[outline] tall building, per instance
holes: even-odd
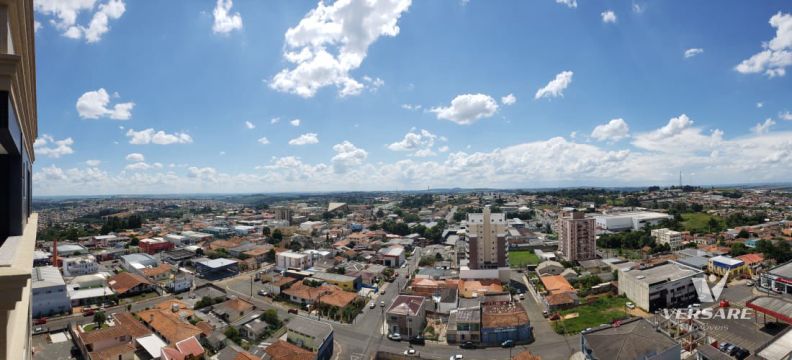
[[[31,307],[33,255],[36,237],[37,215],[31,212],[32,164],[35,158],[33,144],[37,136],[36,89],[33,0],[2,0],[0,7],[0,295],[0,359],[31,359]]]
[[[586,218],[582,212],[571,212],[563,214],[559,218],[558,230],[559,250],[563,255],[566,260],[573,261],[594,259],[596,257],[595,218]]]
[[[494,269],[508,266],[508,257],[506,235],[506,230],[507,226],[505,214],[501,213],[491,213],[490,207],[486,206],[482,213],[472,213],[468,214],[467,222],[469,243],[469,269]]]
[[[651,236],[655,237],[657,244],[668,244],[671,250],[674,251],[678,249],[682,246],[682,233],[677,231],[672,230],[665,228],[660,229],[655,229],[651,230]]]

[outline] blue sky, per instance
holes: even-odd
[[[777,1],[645,2],[567,0],[507,1],[324,1],[211,1],[35,0],[39,131],[34,187],[37,195],[334,190],[400,190],[433,187],[534,187],[587,185],[605,186],[675,184],[680,170],[691,184],[788,181],[792,173],[792,88],[786,71],[792,62],[792,4]]]

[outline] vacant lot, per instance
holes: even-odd
[[[711,231],[708,223],[713,216],[706,213],[682,213],[683,223],[684,229],[696,233],[705,233]],[[718,222],[722,224],[722,220],[718,217],[714,217],[718,221]]]
[[[539,260],[538,256],[533,253],[533,251],[524,251],[509,251],[509,262],[510,266],[514,268],[518,267],[522,267],[526,265],[533,264],[538,264]]]
[[[625,318],[625,304],[628,300],[624,297],[620,296],[617,297],[610,296],[601,298],[590,304],[566,310],[560,312],[562,316],[577,313],[578,317],[560,321],[554,321],[553,326],[555,331],[560,334],[575,334],[588,328],[592,328],[604,324],[610,324],[615,320]]]

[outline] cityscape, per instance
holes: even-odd
[[[395,360],[418,359],[483,360],[792,360],[792,89],[784,71],[792,64],[792,4],[781,2],[593,2],[585,0],[488,1],[334,0],[265,2],[238,0],[135,2],[127,0],[0,0],[0,95],[6,99],[0,120],[0,321],[0,360]]]

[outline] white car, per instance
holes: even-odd
[[[414,349],[410,348],[412,349],[405,350],[403,354],[406,356],[411,357],[419,357],[420,355],[418,351]]]
[[[369,304],[369,308],[372,309],[374,309],[376,307],[376,303],[373,301]]]
[[[454,355],[449,358],[449,360],[462,360],[464,358],[463,355],[459,354],[455,355]]]
[[[630,309],[634,309],[635,308],[635,304],[631,302],[627,302],[626,305],[626,307]]]

